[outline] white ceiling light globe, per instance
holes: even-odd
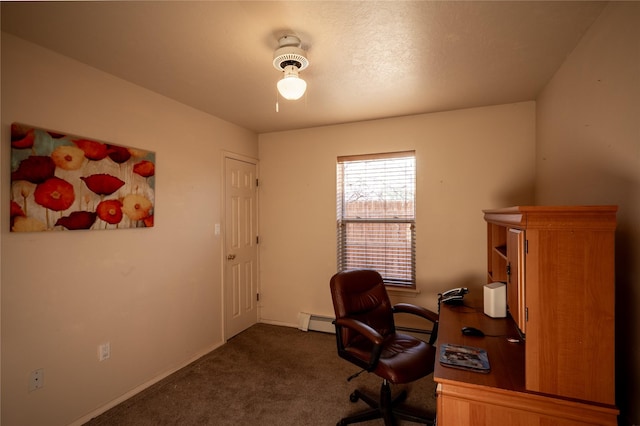
[[[284,75],[282,79],[278,81],[277,86],[278,90],[282,97],[288,100],[296,100],[302,97],[306,90],[307,85],[305,81],[298,76],[298,68],[293,65],[287,65],[284,70]]]

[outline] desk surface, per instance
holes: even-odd
[[[442,366],[436,359],[434,375],[434,381],[444,383],[449,381],[462,382],[468,385],[486,386],[508,390],[519,391],[525,391],[525,348],[524,343],[509,343],[506,338],[520,338],[512,318],[495,319],[483,314],[482,294],[474,295],[470,293],[465,298],[463,306],[451,306],[442,304],[441,308],[437,343],[438,347],[444,343],[464,345],[482,348],[487,351],[491,370],[488,374],[462,370]],[[460,332],[463,326],[476,327],[485,333],[484,337],[465,336]]]

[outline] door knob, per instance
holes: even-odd
[[[227,260],[234,260],[236,257],[236,255],[234,254],[230,254],[227,256]]]

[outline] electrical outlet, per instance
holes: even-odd
[[[110,342],[105,342],[107,343],[100,344],[98,347],[98,357],[99,361],[104,361],[110,358]]]
[[[41,388],[44,386],[44,370],[41,368],[31,372],[29,379],[29,392],[31,392]]]

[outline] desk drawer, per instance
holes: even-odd
[[[468,386],[451,383],[438,383],[437,390],[437,426],[492,426],[506,424],[513,426],[578,426],[585,425],[616,426],[618,410],[612,407],[588,404],[529,393],[509,391],[479,386]]]

